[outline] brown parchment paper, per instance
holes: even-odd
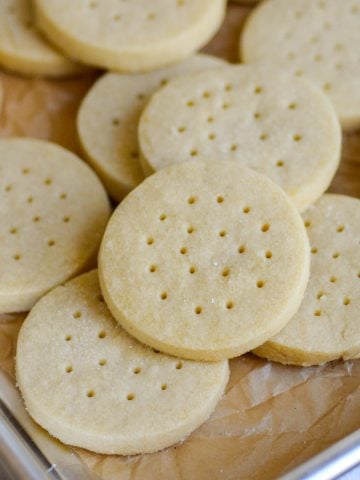
[[[231,361],[231,377],[224,397],[210,419],[183,443],[153,455],[126,457],[98,455],[81,449],[76,450],[91,472],[106,480],[196,480],[275,479],[282,473],[296,466],[356,429],[360,427],[360,361],[334,362],[322,367],[310,368],[287,367],[268,362],[249,354]],[[96,73],[85,77],[59,81],[23,78],[0,71],[0,76],[4,89],[4,103],[0,119],[0,136],[20,135],[49,139],[79,153],[75,127],[76,111],[83,96],[96,78]],[[345,134],[341,166],[331,187],[332,191],[360,197],[360,132]],[[204,50],[236,63],[238,37],[243,19],[249,9],[234,4],[229,6],[226,20],[220,32]],[[14,358],[18,331],[26,314],[0,316],[0,366],[14,378]]]

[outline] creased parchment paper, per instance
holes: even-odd
[[[105,480],[175,480],[250,479],[254,480],[275,479],[282,473],[296,466],[356,429],[360,427],[360,361],[334,362],[322,367],[312,368],[285,367],[259,359],[250,354],[231,361],[231,376],[226,394],[209,420],[183,443],[153,455],[129,457],[106,456],[75,449],[91,471]],[[79,153],[75,127],[75,117],[79,102],[97,75],[61,81],[26,79],[0,71],[0,78],[4,86],[5,100],[0,119],[0,136],[21,135],[49,139]],[[341,167],[330,190],[360,197],[360,132],[345,135]],[[222,30],[205,50],[234,62],[237,58],[237,40],[241,23],[248,9],[232,4]],[[13,316],[0,316],[0,367],[14,377],[14,359],[17,333],[26,314]]]

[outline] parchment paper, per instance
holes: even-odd
[[[312,368],[287,367],[264,361],[250,354],[231,361],[231,376],[226,394],[209,420],[183,443],[153,455],[130,457],[104,456],[76,449],[90,470],[105,480],[216,480],[251,479],[256,480],[273,479],[309,458],[356,429],[360,427],[360,361],[334,362],[322,367]],[[79,153],[75,127],[75,117],[79,102],[98,74],[64,81],[52,81],[22,78],[0,71],[0,75],[5,91],[5,102],[0,119],[0,136],[21,135],[49,139]],[[345,135],[341,167],[330,190],[360,197],[360,132]],[[221,56],[231,61],[237,61],[237,43],[241,22],[248,9],[234,5],[230,6],[226,21],[222,29],[205,51]],[[0,366],[13,376],[16,336],[26,314],[0,317]]]

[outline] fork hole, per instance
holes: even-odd
[[[230,271],[229,268],[224,268],[222,272],[222,276],[225,277],[229,276]]]

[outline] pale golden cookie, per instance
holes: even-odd
[[[41,75],[59,77],[76,74],[85,70],[85,68],[67,58],[47,42],[35,29],[32,9],[30,0],[0,0],[0,65],[19,73],[30,75]]]
[[[38,25],[49,38],[64,51],[85,63],[112,70],[135,72],[146,71],[166,66],[184,59],[205,45],[220,26],[225,14],[226,0],[151,0],[133,0],[129,1],[107,0],[35,0]]]
[[[212,159],[234,160],[245,166],[250,167],[266,175],[283,188],[302,211],[319,198],[329,185],[336,171],[340,159],[341,131],[334,109],[325,95],[315,87],[304,81],[286,76],[270,65],[262,66],[226,66],[214,70],[196,73],[172,80],[168,85],[154,95],[143,112],[139,126],[139,141],[148,172],[160,169],[168,165],[189,160]]]
[[[59,146],[39,140],[14,138],[0,140],[0,266],[0,313],[8,313],[28,310],[47,291],[78,273],[94,260],[110,213],[109,203],[104,189],[99,180],[86,164],[73,154]]]
[[[101,453],[126,455],[156,451],[182,440],[209,417],[223,393],[229,376],[228,362],[210,363],[187,361],[161,354],[141,344],[131,337],[114,321],[101,296],[98,282],[97,271],[93,271],[57,288],[45,297],[34,307],[20,331],[16,360],[17,380],[29,412],[36,421],[61,441]]]
[[[340,195],[326,194],[303,214],[305,224],[309,235],[311,247],[311,273],[304,299],[299,310],[282,331],[254,352],[259,355],[282,363],[309,366],[341,358],[345,359],[358,358],[360,354],[360,249],[359,245],[360,233],[360,199]]]
[[[181,63],[160,70],[138,75],[129,75],[113,73],[109,73],[100,78],[88,93],[83,101],[78,114],[77,125],[80,140],[86,157],[102,179],[108,191],[113,198],[119,201],[145,178],[139,162],[139,151],[137,131],[138,123],[142,110],[152,93],[165,84],[172,78],[182,73],[202,70],[220,65],[224,62],[209,55],[197,54]]]
[[[271,337],[273,332],[280,330],[295,313],[302,299],[309,273],[309,256],[307,236],[300,216],[291,202],[282,190],[267,178],[234,162],[218,161],[198,161],[185,163],[167,168],[151,176],[127,196],[114,213],[105,232],[99,256],[100,282],[107,303],[114,316],[125,329],[141,341],[167,353],[200,360],[216,360],[240,355]]]
[[[332,101],[344,128],[355,128],[360,126],[360,58],[359,54],[360,36],[360,0],[270,0],[262,3],[250,14],[240,39],[240,56],[245,63],[261,61],[277,62],[292,75],[309,79],[322,88]]]

